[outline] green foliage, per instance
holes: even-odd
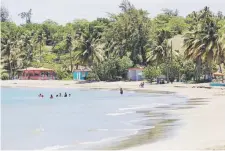
[[[184,81],[190,81],[193,77],[194,79],[195,68],[194,63],[191,61],[188,61],[184,62],[184,63],[181,69],[182,77],[180,78]]]
[[[150,77],[159,72],[158,70],[169,78],[175,78],[179,79],[181,75],[185,75],[185,80],[189,80],[194,77],[196,81],[202,77],[215,71],[214,65],[221,65],[225,63],[225,18],[221,12],[215,14],[207,7],[199,11],[193,12],[186,17],[179,16],[178,10],[163,9],[161,13],[151,19],[148,12],[142,9],[138,9],[128,1],[126,0],[119,5],[121,12],[117,14],[109,14],[109,18],[97,18],[96,20],[90,21],[83,19],[74,21],[65,25],[60,25],[51,20],[47,20],[40,24],[31,22],[32,10],[20,13],[21,18],[26,20],[26,24],[16,26],[15,22],[9,22],[9,12],[2,7],[1,17],[1,59],[4,64],[3,68],[8,72],[11,79],[16,73],[18,69],[29,67],[45,67],[54,69],[58,74],[59,79],[71,79],[73,69],[79,66],[85,66],[92,67],[93,70],[88,77],[91,80],[115,80],[126,79],[128,68],[134,66],[148,66],[146,71]],[[150,64],[156,66],[153,73],[147,70]],[[180,36],[181,41],[172,40]]]
[[[109,58],[101,64],[97,65],[93,67],[93,74],[97,74],[93,77],[102,81],[112,81],[124,79],[127,79],[127,76],[128,68],[133,66],[133,64],[131,60],[127,57],[122,57],[124,58]]]
[[[161,72],[160,68],[158,68],[155,66],[150,66],[150,65],[146,67],[143,71],[144,77],[150,82],[151,82],[161,74]]]
[[[69,73],[65,71],[59,69],[59,70],[56,71],[57,77],[59,80],[72,80],[73,79],[72,74]]]
[[[97,73],[94,72],[94,71],[90,71],[92,72],[89,72],[86,80],[91,81],[100,81],[99,77],[98,77]]]
[[[1,80],[9,80],[9,74],[7,73],[2,73],[1,76]]]

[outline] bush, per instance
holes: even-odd
[[[63,78],[63,80],[73,80],[73,75],[69,73],[68,73],[66,77]]]
[[[127,79],[127,76],[128,68],[133,66],[133,62],[127,57],[122,57],[124,58],[108,58],[107,60],[100,64],[96,65],[94,65],[93,70],[93,72],[91,76],[94,77],[95,80],[108,81],[117,81],[123,79]]]
[[[149,66],[147,67],[143,70],[144,76],[149,82],[152,82],[154,78],[156,78],[161,74],[161,70],[158,68],[154,66]]]
[[[62,70],[58,70],[56,71],[57,77],[57,79],[62,80],[67,80],[71,79],[72,80],[73,79],[72,74]]]
[[[2,73],[1,76],[1,80],[9,80],[9,74],[7,73]]]
[[[91,81],[99,81],[99,77],[98,76],[95,72],[91,71],[90,73],[89,71],[87,78],[86,76],[86,80]]]

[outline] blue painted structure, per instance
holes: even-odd
[[[210,86],[225,86],[225,83],[210,83]]]
[[[73,80],[86,80],[86,78],[88,75],[89,70],[75,70],[73,73]]]

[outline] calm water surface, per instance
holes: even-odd
[[[151,94],[128,92],[125,91],[124,95],[120,95],[118,91],[96,90],[63,89],[62,89],[24,88],[1,88],[1,107],[2,131],[1,136],[2,140],[2,149],[64,149],[73,147],[75,149],[82,149],[93,144],[120,138],[135,134],[139,130],[154,127],[154,124],[146,126],[138,122],[147,118],[142,115],[135,112],[137,111],[154,108],[160,106],[170,105],[174,103],[185,102],[186,100],[181,98],[175,97],[174,94]],[[65,97],[56,98],[55,96],[61,92],[63,94],[66,92],[71,94],[71,97],[63,98]],[[40,93],[44,94],[44,98],[39,98],[38,95]],[[54,95],[54,99],[49,99],[51,93]]]

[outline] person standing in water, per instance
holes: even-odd
[[[59,97],[61,97],[61,93],[59,93]]]
[[[120,93],[122,96],[123,92],[123,89],[121,87],[120,89]]]
[[[64,97],[67,97],[67,94],[66,91]]]
[[[51,93],[50,99],[53,99],[53,95]]]

